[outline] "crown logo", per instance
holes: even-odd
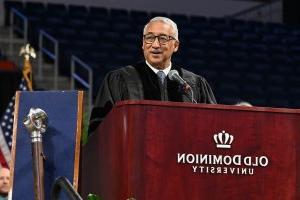
[[[234,139],[233,135],[231,135],[223,130],[223,131],[217,134],[214,134],[214,137],[213,137],[216,144],[216,147],[219,148],[231,148],[231,145]]]

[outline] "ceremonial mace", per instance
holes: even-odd
[[[42,134],[46,131],[48,118],[46,112],[39,108],[31,108],[28,115],[24,119],[23,123],[29,132],[30,133],[33,164],[34,186],[34,199],[37,200],[44,200],[44,163],[43,165],[44,160],[43,147],[42,138]]]

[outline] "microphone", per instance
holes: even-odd
[[[191,87],[179,74],[177,70],[171,70],[168,74],[169,79],[177,82],[181,85],[183,86],[183,90],[187,93],[189,90],[190,92],[192,88]]]

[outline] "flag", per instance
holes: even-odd
[[[15,95],[9,103],[8,106],[0,120],[0,165],[5,167],[9,167],[10,159],[11,161],[11,156],[10,152],[12,145],[13,128],[14,112],[14,107]],[[31,57],[35,58],[36,56],[34,49],[29,45],[31,44],[26,44],[25,46],[21,48],[20,55],[24,55],[24,64],[22,72],[23,74],[18,90],[21,91],[28,91],[26,90],[32,91],[32,67],[30,61],[30,57]]]
[[[10,152],[12,144],[13,129],[14,111],[14,106],[15,96],[14,96],[9,103],[0,121],[0,162],[1,166],[5,167],[9,167],[9,163],[11,159],[11,155]],[[20,82],[18,90],[22,91],[26,91],[29,90],[27,83],[23,77]]]

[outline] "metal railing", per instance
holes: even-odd
[[[91,112],[92,105],[93,89],[93,72],[92,68],[77,57],[73,55],[71,57],[71,89],[75,89],[75,81],[77,81],[81,84],[86,88],[88,89],[88,110],[90,114]],[[76,70],[77,66],[86,71],[87,71],[88,75],[88,80],[84,80],[86,79],[82,76],[79,75],[81,74],[76,73]]]
[[[44,54],[48,56],[49,58],[53,60],[54,64],[54,74],[53,85],[54,89],[58,89],[58,65],[59,53],[59,49],[58,44],[59,46],[58,40],[53,37],[47,33],[43,30],[40,30],[39,35],[39,47],[38,66],[38,77],[39,79],[43,79],[44,78],[43,71],[43,65],[44,61],[43,56]],[[54,48],[53,50],[49,49],[43,45],[46,40],[49,42],[53,44]]]
[[[13,54],[13,44],[18,43],[23,43],[23,44],[27,43],[28,39],[28,18],[16,9],[15,8],[11,8],[10,17],[10,23],[9,36],[9,55],[12,56]],[[17,40],[14,36],[14,31],[16,31],[22,35],[23,35],[23,38],[20,40],[22,41]],[[23,25],[23,28],[22,26],[20,27],[16,26],[15,21],[18,17],[21,21]]]
[[[54,74],[53,79],[53,88],[58,90],[58,76],[59,54],[59,41],[44,30],[40,30],[39,33],[38,44],[39,48],[38,57],[38,71],[37,78],[41,80],[45,79],[44,68],[44,54],[52,61],[54,66],[53,70]],[[88,91],[88,109],[90,113],[92,106],[93,88],[93,71],[91,67],[76,56],[72,55],[71,58],[71,89],[75,89],[75,81],[76,81],[83,85]],[[15,8],[11,8],[10,17],[10,21],[11,25],[9,31],[9,54],[12,55],[13,53],[13,44],[18,42],[19,43],[26,43],[28,40],[28,17],[24,15]],[[87,72],[88,76],[87,80],[75,71],[77,67],[79,67]],[[22,40],[17,40],[14,36],[15,31],[23,36]],[[16,18],[20,19],[21,26],[17,26],[15,22]],[[49,46],[54,47],[49,49]]]

